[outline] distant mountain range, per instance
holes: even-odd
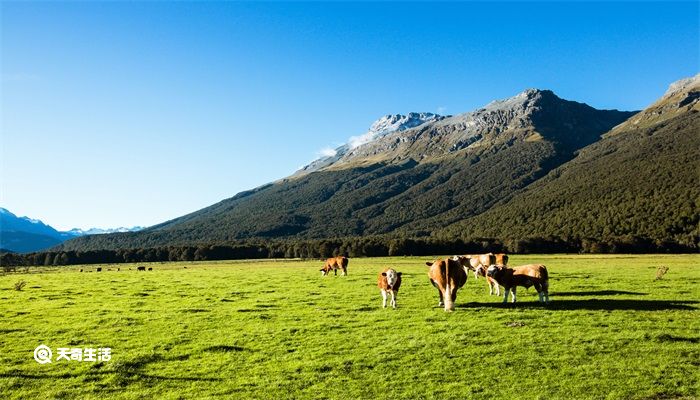
[[[75,228],[68,231],[59,231],[41,221],[27,217],[18,217],[7,209],[0,207],[0,250],[22,253],[38,251],[56,246],[67,240],[86,235],[105,234],[121,232],[134,232],[143,229],[142,227],[126,228],[104,229],[94,228],[86,230]]]

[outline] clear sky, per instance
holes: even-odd
[[[372,122],[384,114],[424,111],[454,114],[470,111],[495,99],[510,97],[527,88],[551,89],[562,98],[584,102],[597,108],[642,109],[663,94],[670,82],[699,73],[700,11],[698,2],[542,3],[387,3],[13,2],[1,2],[1,179],[0,205],[17,214],[40,219],[58,229],[152,225],[199,209],[240,192],[286,176],[318,156],[322,148],[334,147],[366,131]]]

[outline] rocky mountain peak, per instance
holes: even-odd
[[[412,128],[427,122],[439,120],[444,118],[440,115],[428,112],[411,112],[406,115],[399,114],[387,115],[384,116],[375,121],[371,126],[368,133],[374,133],[378,134],[404,130],[407,129]]]
[[[677,81],[670,84],[668,89],[664,95],[664,97],[672,96],[677,93],[685,91],[689,91],[694,88],[700,88],[700,73],[692,77],[682,79]]]
[[[533,89],[528,89],[512,97],[500,100],[493,101],[478,111],[523,111],[530,107],[534,106],[538,103],[545,100],[551,101],[562,100],[549,90]]]
[[[381,117],[372,123],[368,131],[360,135],[350,137],[348,142],[334,149],[333,154],[323,156],[300,168],[293,176],[297,176],[312,172],[329,166],[335,163],[356,149],[384,137],[394,132],[398,132],[417,127],[430,122],[439,121],[447,117],[428,112],[410,112],[406,115],[400,114],[388,114]]]
[[[633,128],[645,128],[683,114],[691,110],[695,112],[700,111],[700,73],[695,76],[679,80],[671,84],[668,89],[662,97],[644,110],[613,129],[608,135],[615,135]]]

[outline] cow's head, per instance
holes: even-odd
[[[495,279],[495,276],[504,268],[503,266],[495,265],[491,265],[486,272],[486,274],[487,276]]]
[[[396,271],[392,269],[388,269],[387,271],[383,272],[382,271],[382,276],[386,277],[387,281],[387,284],[389,289],[393,289],[402,273],[400,272],[396,272]]]
[[[465,256],[454,256],[453,255],[452,260],[458,262],[465,270],[466,271],[474,271],[474,266],[472,266],[470,261],[471,257],[471,256],[467,255]]]

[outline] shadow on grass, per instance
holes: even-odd
[[[600,296],[623,295],[647,295],[647,293],[633,292],[628,291],[612,290],[601,290],[597,291],[590,291],[568,292],[551,292],[550,295],[559,297],[564,296]]]
[[[502,302],[484,303],[476,303],[472,302],[458,306],[458,308],[499,308],[503,309],[522,308],[539,308],[553,310],[588,310],[601,311],[624,310],[647,311],[678,310],[698,310],[700,301],[658,300],[622,300],[606,299],[602,300],[594,299],[570,300],[558,300],[553,298],[550,304],[545,304],[529,301],[503,304]]]
[[[46,379],[54,380],[59,379],[81,378],[94,377],[100,375],[119,374],[115,371],[100,371],[98,372],[89,372],[86,374],[72,374],[68,373],[58,374],[31,374],[19,372],[11,373],[0,373],[0,378],[17,378],[37,380]],[[129,375],[129,380],[163,380],[186,381],[201,381],[206,382],[219,381],[223,378],[194,377],[172,377],[160,375],[153,375],[139,372],[135,372]]]
[[[657,337],[658,342],[659,341],[666,342],[681,342],[694,343],[698,343],[700,342],[700,338],[693,337],[689,337],[675,336],[667,334],[662,334]]]
[[[243,351],[246,349],[240,346],[222,345],[214,345],[216,346],[211,346],[204,349],[204,351],[213,352],[221,352],[225,353],[230,352],[238,352]]]
[[[77,375],[73,375],[69,373],[55,374],[30,374],[17,371],[18,372],[0,373],[0,378],[12,378],[35,379],[64,379],[78,377]]]

